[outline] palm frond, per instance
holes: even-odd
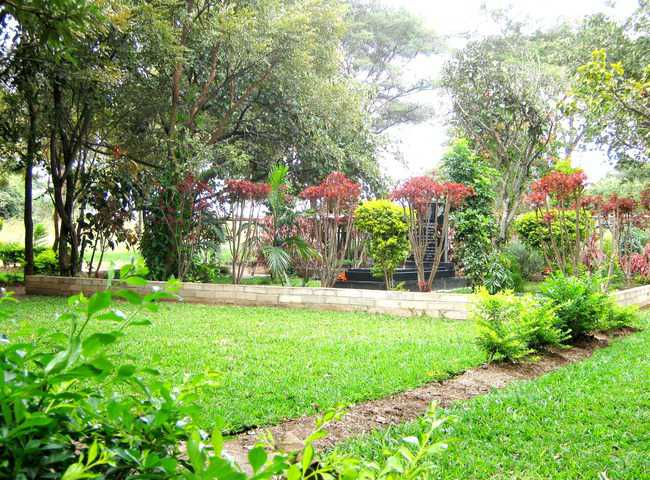
[[[266,245],[262,247],[262,253],[268,268],[273,278],[280,279],[283,283],[288,284],[289,282],[288,272],[290,264],[290,258],[288,253],[283,249],[279,247],[271,245]]]

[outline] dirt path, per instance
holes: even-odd
[[[345,439],[367,433],[373,430],[413,420],[425,413],[430,404],[434,402],[444,408],[457,401],[469,399],[475,396],[485,394],[494,389],[502,388],[515,381],[532,379],[571,363],[590,357],[594,350],[608,345],[610,338],[631,334],[631,328],[618,331],[598,334],[593,338],[586,338],[570,349],[554,350],[544,354],[535,362],[515,364],[489,364],[472,369],[445,381],[432,383],[415,389],[380,399],[353,405],[341,420],[328,426],[329,436],[316,444],[322,448],[328,448]],[[226,443],[224,450],[244,469],[248,466],[247,453],[254,446],[259,435],[265,432],[271,432],[281,450],[290,451],[301,449],[303,440],[313,429],[316,416],[308,416],[287,421],[274,427],[255,429],[238,435]]]

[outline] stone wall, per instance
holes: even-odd
[[[424,314],[436,317],[454,319],[467,319],[473,298],[469,295],[442,293],[424,293],[351,289],[234,285],[183,283],[180,294],[185,302],[227,305],[274,306],[297,308],[312,308],[342,311],[364,311],[374,313],[385,313],[406,316]],[[47,295],[72,295],[82,291],[88,295],[105,288],[106,280],[101,279],[41,276],[29,276],[26,280],[26,294]],[[148,289],[154,286],[163,286],[164,282],[150,282]],[[143,292],[147,289],[126,287]]]
[[[352,289],[234,285],[183,283],[180,294],[184,302],[225,305],[270,306],[345,311],[364,311],[374,313],[383,313],[407,316],[423,314],[441,318],[458,319],[466,319],[470,313],[473,296],[469,295],[433,292],[425,293]],[[106,280],[100,279],[40,276],[28,276],[26,280],[26,290],[27,294],[50,295],[72,295],[82,291],[88,295],[105,288]],[[614,295],[620,305],[636,305],[643,307],[650,305],[650,285],[615,292]],[[162,287],[164,282],[151,282],[147,288],[126,287],[143,293],[156,286]]]
[[[640,308],[647,307],[650,303],[650,285],[646,285],[629,289],[617,291],[613,294],[619,304],[624,306],[635,305],[639,306]]]

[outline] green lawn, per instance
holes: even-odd
[[[457,419],[445,434],[451,443],[449,449],[428,472],[426,478],[460,479],[597,479],[603,471],[610,480],[635,480],[650,479],[650,329],[615,342],[611,347],[597,351],[592,358],[566,367],[533,381],[515,384],[505,389],[458,404],[447,412]],[[393,444],[396,439],[419,432],[416,422],[350,442],[342,447],[341,451],[352,451],[371,458],[387,444]]]
[[[223,373],[221,386],[201,399],[204,409],[204,423],[207,429],[217,413],[226,420],[229,431],[237,431],[247,426],[273,424],[285,418],[315,413],[315,407],[328,408],[340,402],[350,403],[383,396],[456,373],[483,362],[486,358],[474,343],[474,325],[470,322],[446,321],[424,317],[405,318],[357,313],[342,313],[272,308],[226,307],[179,304],[163,304],[159,313],[152,315],[153,326],[133,328],[119,347],[122,351],[138,356],[147,365],[159,368],[165,376],[178,382],[184,374],[210,369]],[[53,316],[65,308],[65,299],[48,297],[22,298],[17,308],[18,317],[25,320],[18,326],[10,327],[9,336],[28,338],[40,327],[63,329],[66,325],[57,323]]]

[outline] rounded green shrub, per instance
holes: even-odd
[[[552,224],[550,231],[548,224],[541,215],[534,211],[530,211],[518,216],[514,223],[514,228],[520,240],[528,246],[541,251],[554,240],[559,247],[566,246],[573,246],[576,239],[575,235],[576,227],[576,215],[575,211],[567,211],[563,213],[564,217],[564,221],[555,220]],[[580,216],[580,232],[581,238],[585,238],[593,225],[593,221],[588,213],[582,213]],[[569,235],[565,238],[561,238],[561,224],[567,224],[566,230]],[[557,215],[559,213],[555,210],[551,210],[551,214]]]
[[[38,274],[47,275],[54,275],[58,273],[59,268],[58,261],[58,257],[55,251],[49,248],[44,250],[39,253],[37,253],[34,259],[34,272]]]
[[[354,214],[355,225],[357,229],[369,235],[369,254],[373,261],[373,272],[383,275],[387,289],[391,289],[393,285],[392,277],[394,270],[404,262],[409,252],[408,225],[404,217],[403,208],[388,200],[373,200],[362,203],[356,210]]]

